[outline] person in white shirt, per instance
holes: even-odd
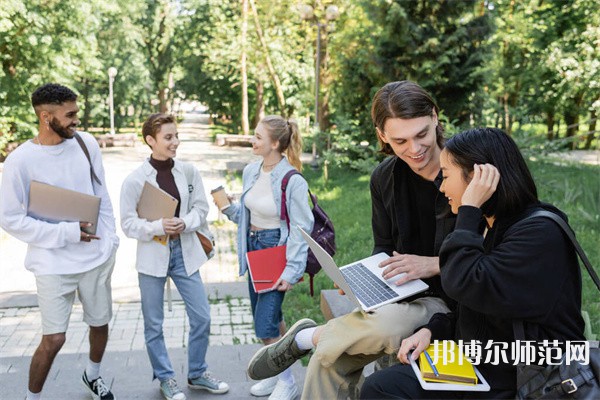
[[[63,345],[76,291],[82,304],[85,322],[89,325],[90,354],[82,380],[94,399],[115,399],[99,375],[100,365],[108,339],[108,324],[112,316],[111,277],[115,260],[115,253],[119,243],[116,233],[113,210],[105,182],[100,150],[95,138],[87,133],[75,131],[79,123],[78,116],[77,95],[67,87],[51,83],[39,87],[32,95],[32,104],[39,121],[38,133],[35,138],[24,143],[9,155],[5,161],[1,188],[0,225],[11,235],[29,244],[24,266],[35,274],[38,300],[42,320],[43,336],[32,358],[29,374],[27,399],[38,399],[55,357]],[[82,230],[91,224],[87,221],[53,223],[26,215],[31,181],[36,181],[101,197],[100,209],[95,236]]]
[[[146,347],[153,370],[153,377],[160,381],[160,389],[166,400],[185,400],[186,396],[176,383],[174,371],[168,355],[163,334],[164,308],[164,287],[169,276],[173,280],[184,302],[190,325],[188,344],[188,386],[193,389],[203,389],[215,394],[225,393],[230,389],[227,384],[210,375],[205,358],[209,343],[210,325],[210,310],[206,293],[198,269],[208,259],[195,232],[205,225],[209,208],[200,174],[194,166],[175,159],[177,149],[180,143],[174,116],[156,113],[150,116],[143,124],[142,133],[145,141],[152,150],[151,156],[125,179],[122,185],[120,201],[121,226],[126,236],[138,240],[136,264],[140,288]],[[138,216],[137,208],[145,181],[160,188],[179,201],[173,217],[149,221]],[[157,240],[157,236],[169,235],[167,242]]]

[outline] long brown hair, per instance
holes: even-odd
[[[299,171],[302,171],[302,164],[300,160],[300,156],[302,151],[302,140],[298,126],[296,121],[292,119],[286,119],[277,115],[267,115],[258,123],[263,125],[268,133],[272,141],[279,141],[279,146],[278,151],[286,155],[290,164]]]

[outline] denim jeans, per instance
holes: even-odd
[[[283,319],[281,308],[286,293],[275,290],[263,293],[256,293],[251,282],[250,274],[248,274],[249,292],[255,328],[256,336],[260,339],[278,338],[280,334],[279,329],[279,325]],[[274,247],[278,245],[280,237],[280,229],[266,229],[258,231],[249,231],[248,236],[248,251],[259,250]]]
[[[205,358],[209,342],[210,326],[210,309],[206,293],[198,271],[190,276],[187,275],[184,264],[180,239],[169,241],[170,251],[169,267],[167,273],[173,280],[184,302],[190,326],[188,340],[188,377],[192,379],[201,376],[207,368]],[[167,351],[163,334],[164,308],[164,288],[167,277],[155,277],[140,273],[138,275],[141,296],[145,339],[147,350],[153,370],[153,377],[163,381],[175,376]]]

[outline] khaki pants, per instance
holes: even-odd
[[[409,303],[392,303],[379,308],[373,313],[358,311],[330,320],[323,328],[319,341],[308,366],[301,399],[346,399],[353,392],[365,366],[385,354],[392,354],[398,351],[401,341],[412,334],[416,328],[427,323],[433,314],[450,311],[442,299],[431,297],[425,297]]]

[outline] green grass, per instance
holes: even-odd
[[[541,200],[554,204],[568,214],[570,223],[596,271],[600,274],[600,166],[571,165],[562,165],[542,160],[531,160],[529,164],[537,184]],[[338,251],[334,258],[340,266],[370,254],[372,248],[371,219],[371,209],[369,187],[369,175],[346,169],[329,169],[329,180],[325,182],[320,171],[315,172],[307,168],[304,173],[308,180],[312,191],[318,196],[319,203],[332,219],[335,225]],[[301,318],[311,317],[318,322],[324,322],[319,306],[319,290],[333,288],[332,282],[322,273],[318,273],[314,281],[315,295],[312,299],[309,294],[307,279],[286,296],[284,310],[286,321],[290,324]],[[600,333],[600,295],[585,271],[581,271],[584,278],[583,309],[589,312],[594,333]]]

